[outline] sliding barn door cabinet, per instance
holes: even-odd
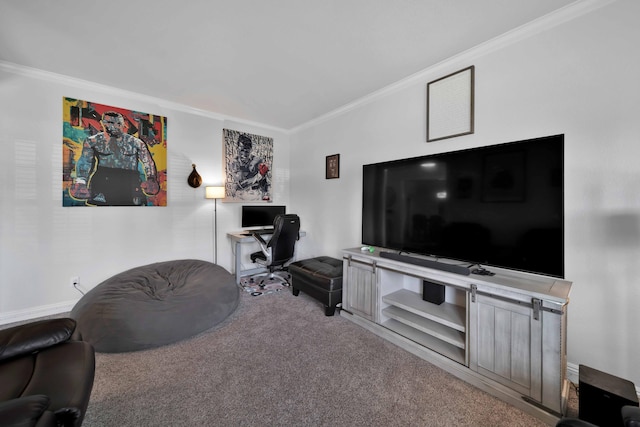
[[[569,383],[566,377],[566,342],[567,312],[571,283],[565,280],[490,267],[494,275],[464,275],[381,257],[379,249],[371,253],[356,248],[343,250],[343,298],[341,315],[422,358],[437,365],[464,380],[551,424],[565,413]]]

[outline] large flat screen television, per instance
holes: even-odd
[[[564,134],[547,137],[366,165],[363,166],[362,243],[408,254],[417,254],[460,261],[465,263],[499,267],[564,278],[564,199],[563,194]]]
[[[274,220],[277,215],[286,213],[286,206],[270,205],[243,205],[241,215],[241,227],[273,227]]]

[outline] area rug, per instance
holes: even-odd
[[[243,290],[247,292],[252,296],[259,296],[273,293],[280,292],[289,288],[289,283],[284,282],[277,278],[269,279],[265,279],[263,283],[259,285],[259,281],[254,279],[250,277],[242,277],[240,284]]]

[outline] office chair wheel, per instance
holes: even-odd
[[[300,292],[300,290],[292,287],[292,292],[294,296],[298,296]]]

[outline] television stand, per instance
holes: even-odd
[[[371,253],[354,248],[343,250],[343,295],[341,315],[361,326],[487,392],[550,424],[556,424],[559,414],[565,414],[569,383],[566,377],[566,344],[567,310],[571,283],[564,280],[496,268],[492,268],[494,275],[461,274],[439,268],[442,262],[416,263],[409,257],[378,249]],[[424,281],[445,287],[445,298],[440,304],[423,300]]]

